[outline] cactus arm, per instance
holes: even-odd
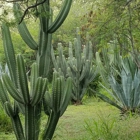
[[[10,33],[9,29],[7,25],[3,23],[2,26],[2,30],[3,44],[6,58],[8,67],[9,69],[10,74],[11,78],[15,85],[17,85],[16,74],[16,64],[15,55],[12,42]]]
[[[84,80],[82,79],[88,75],[86,74],[89,74],[90,67],[90,63],[89,60],[86,60],[85,67],[84,65],[80,76],[79,79],[80,81]]]
[[[38,103],[40,99],[42,96],[41,94],[43,86],[43,79],[40,77],[38,77],[36,82],[34,86],[34,89],[32,93],[32,97],[30,98],[32,98],[30,104],[33,106]]]
[[[11,119],[13,128],[14,130],[14,132],[16,136],[17,140],[25,140],[22,126],[20,119],[18,114],[15,114],[15,113],[10,103],[9,102],[5,102],[4,107],[6,112]]]
[[[56,78],[54,82],[53,83],[53,90],[52,94],[53,98],[53,111],[58,112],[59,110],[61,95],[61,82],[60,78]]]
[[[69,57],[72,58],[73,58],[73,55],[72,44],[73,43],[69,42]]]
[[[17,27],[19,32],[21,36],[24,41],[31,49],[36,50],[38,49],[38,45],[37,44],[31,35],[24,21],[21,22],[23,23],[18,24],[18,26]],[[13,6],[14,12],[14,14],[17,20],[20,20],[22,16],[22,13],[20,7],[16,2]]]
[[[25,108],[24,104],[22,104],[18,102],[15,100],[14,103],[14,110],[16,113],[20,113],[19,112],[23,114],[24,116],[25,114]]]
[[[53,136],[53,134],[56,128],[56,126],[59,120],[60,114],[60,112],[54,113],[56,112],[52,111],[51,115],[48,120],[46,128],[48,128],[44,130],[43,137],[42,139],[45,140],[51,140]]]
[[[61,43],[58,43],[58,49],[59,57],[60,67],[64,75],[66,76],[67,72],[67,63],[65,58],[63,54],[63,48]]]
[[[76,37],[74,40],[75,53],[75,57],[77,62],[76,61],[77,64],[77,68],[79,72],[81,68],[81,45],[80,47],[81,43]]]
[[[72,83],[72,79],[70,76],[68,79],[67,77],[66,85],[64,91],[64,93],[62,95],[62,99],[60,108],[61,108],[60,112],[60,116],[62,116],[66,109],[71,98],[72,94],[72,85],[73,87]]]
[[[17,101],[23,104],[24,104],[24,101],[23,101],[21,96],[19,92],[15,87],[13,83],[10,79],[8,75],[7,74],[3,74],[2,77],[3,83],[10,95]]]
[[[55,20],[54,21],[51,25],[52,26],[49,26],[48,32],[51,33],[55,32],[62,24],[66,18],[69,12],[72,2],[72,0],[65,0],[60,12],[59,13]]]
[[[30,93],[32,94],[33,91],[34,90],[34,85],[35,85],[38,76],[39,77],[39,71],[38,71],[38,66],[37,63],[33,63],[31,67],[30,86],[31,87]],[[31,95],[31,96],[33,96]]]
[[[25,138],[22,126],[21,121],[19,117],[19,115],[14,116],[12,119],[11,117],[12,124],[14,131],[14,132],[16,136],[17,140],[25,140]]]
[[[21,22],[19,26],[18,24],[18,30],[21,36],[24,41],[30,48],[30,49],[34,50],[38,50],[38,46],[36,42],[35,42],[27,28],[25,23],[24,22],[23,20],[22,23]]]
[[[96,66],[92,66],[92,68],[91,68],[89,73],[88,78],[87,78],[89,83],[93,81],[93,80],[98,74],[98,72],[96,68],[94,67]]]
[[[11,117],[15,116],[15,114],[11,104],[7,101],[4,103],[4,107],[6,112],[9,117]]]
[[[10,101],[8,96],[7,92],[3,86],[1,79],[0,80],[0,100],[3,106],[4,106],[4,104],[7,100],[9,102]]]
[[[25,103],[28,104],[30,102],[30,98],[28,86],[27,78],[25,69],[23,57],[20,55],[18,55],[17,58],[17,70],[18,84],[19,88]]]
[[[56,70],[58,71],[58,63],[56,63],[55,55],[54,54],[54,50],[52,46],[51,51],[51,56],[53,64]]]
[[[88,60],[93,60],[93,55],[92,48],[92,44],[90,40],[89,45],[89,51],[88,56]]]
[[[65,56],[63,54],[62,58],[63,68],[63,72],[65,76],[67,74],[67,70],[68,64],[67,64]]]
[[[30,103],[32,106],[33,106],[39,103],[43,97],[47,89],[46,90],[47,86],[47,79],[42,79],[40,76],[38,79],[37,77],[36,85],[35,83],[34,90],[32,95],[32,99]]]

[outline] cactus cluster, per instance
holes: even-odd
[[[53,136],[56,126],[61,115],[63,114],[67,107],[71,96],[72,90],[72,81],[70,77],[65,78],[59,75],[59,73],[55,71],[53,75],[52,90],[51,95],[47,86],[47,76],[49,68],[52,36],[52,33],[56,31],[61,25],[65,19],[69,11],[71,6],[72,0],[65,0],[60,12],[54,21],[52,21],[52,11],[50,7],[50,0],[43,2],[43,4],[38,6],[39,13],[46,12],[47,14],[43,14],[39,16],[40,24],[40,30],[38,43],[34,40],[27,27],[24,21],[17,25],[18,30],[22,38],[29,47],[35,51],[37,55],[36,58],[36,63],[32,64],[31,71],[30,75],[26,74],[25,65],[22,55],[17,55],[17,58],[15,55],[14,49],[9,28],[4,22],[2,26],[2,31],[3,43],[6,59],[9,71],[9,75],[5,73],[3,74],[0,80],[0,100],[6,112],[11,119],[13,125],[13,129],[15,133],[17,140],[38,140],[39,138],[41,113],[42,109],[42,104],[44,108],[44,112],[48,115],[48,119],[44,131],[42,139],[45,140],[51,140]],[[22,15],[20,7],[17,3],[14,3],[14,13],[17,20],[19,21]],[[19,113],[25,114],[25,128],[24,130],[20,118]],[[9,94],[15,100],[11,101],[9,98]],[[47,16],[49,12],[49,16]]]
[[[69,76],[72,77],[73,81],[73,88],[72,101],[77,104],[81,103],[81,101],[85,93],[86,89],[90,82],[94,80],[94,79],[97,75],[96,67],[92,62],[93,58],[92,49],[92,45],[88,38],[88,34],[87,36],[87,40],[86,45],[82,45],[80,33],[78,26],[76,32],[77,36],[74,40],[73,47],[74,45],[74,52],[73,49],[72,44],[73,43],[69,42],[69,56],[67,59],[63,54],[62,44],[58,44],[58,49],[59,55],[55,57],[53,48],[51,53],[52,59],[54,66],[55,70],[58,71],[61,75],[61,73],[64,74],[65,77]]]

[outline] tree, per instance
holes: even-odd
[[[140,2],[138,1],[113,1],[115,0],[107,1],[109,0],[105,1],[100,0],[102,1],[95,1],[94,3],[94,7],[91,7],[87,13],[83,17],[84,21],[86,18],[86,24],[85,24],[81,27],[83,31],[89,31],[93,38],[94,42],[94,43],[98,48],[107,47],[107,43],[111,43],[112,41],[117,39],[117,44],[120,48],[123,55],[127,55],[130,52],[133,56],[138,66],[139,66],[139,58],[137,57],[139,53],[139,46],[140,42],[138,38],[139,38],[140,34],[139,33],[140,24],[139,19],[140,21],[139,14],[139,8]]]

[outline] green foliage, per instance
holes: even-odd
[[[90,137],[90,139],[94,140],[96,139],[111,140],[113,139],[116,140],[118,139],[118,132],[116,131],[114,131],[116,121],[116,119],[110,119],[110,116],[108,116],[105,118],[102,116],[98,115],[98,118],[100,119],[96,120],[89,120],[85,122],[85,128],[88,133],[89,133]]]
[[[88,13],[84,14],[82,18],[85,22],[81,27],[83,32],[84,32],[88,31],[92,37],[94,41],[94,43],[98,50],[103,48],[104,47],[108,46],[108,43],[112,43],[115,39],[118,45],[122,55],[124,56],[128,54],[130,51],[133,55],[133,57],[137,63],[138,66],[139,64],[139,56],[138,58],[139,52],[139,35],[140,37],[139,30],[140,25],[139,18],[139,2],[137,1],[120,1],[108,0],[104,1],[102,0],[100,1],[96,1],[92,2],[91,6],[89,6]]]
[[[132,56],[130,56],[123,58],[122,57],[119,53],[120,52],[114,52],[114,54],[109,54],[107,50],[108,49],[104,49],[102,53],[102,56],[103,58],[101,62],[101,57],[100,57],[98,52],[96,53],[96,57],[98,68],[98,70],[102,78],[103,82],[102,84],[101,84],[103,88],[105,88],[112,98],[103,94],[97,92],[97,96],[101,98],[103,100],[113,105],[122,111],[122,113],[126,113],[128,111],[133,112],[137,112],[139,109],[139,102],[140,104],[139,97],[139,91],[140,83],[139,78],[140,74],[139,70],[136,65]],[[111,88],[111,90],[108,89]],[[113,97],[113,101],[112,99]]]
[[[99,92],[100,88],[101,88],[99,82],[100,80],[101,82],[101,79],[99,75],[97,75],[94,80],[90,83],[89,84],[87,88],[86,95],[90,97],[92,96],[96,97],[96,94],[91,91],[92,88],[93,90]]]

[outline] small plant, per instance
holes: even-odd
[[[105,119],[102,114],[102,117],[101,115],[100,115],[98,115],[98,120],[94,120],[94,118],[91,122],[91,120],[85,121],[85,128],[88,133],[89,133],[90,137],[89,139],[92,140],[117,140],[118,138],[118,133],[117,135],[116,131],[114,131],[116,120],[114,119],[110,119],[110,116],[107,116]]]

